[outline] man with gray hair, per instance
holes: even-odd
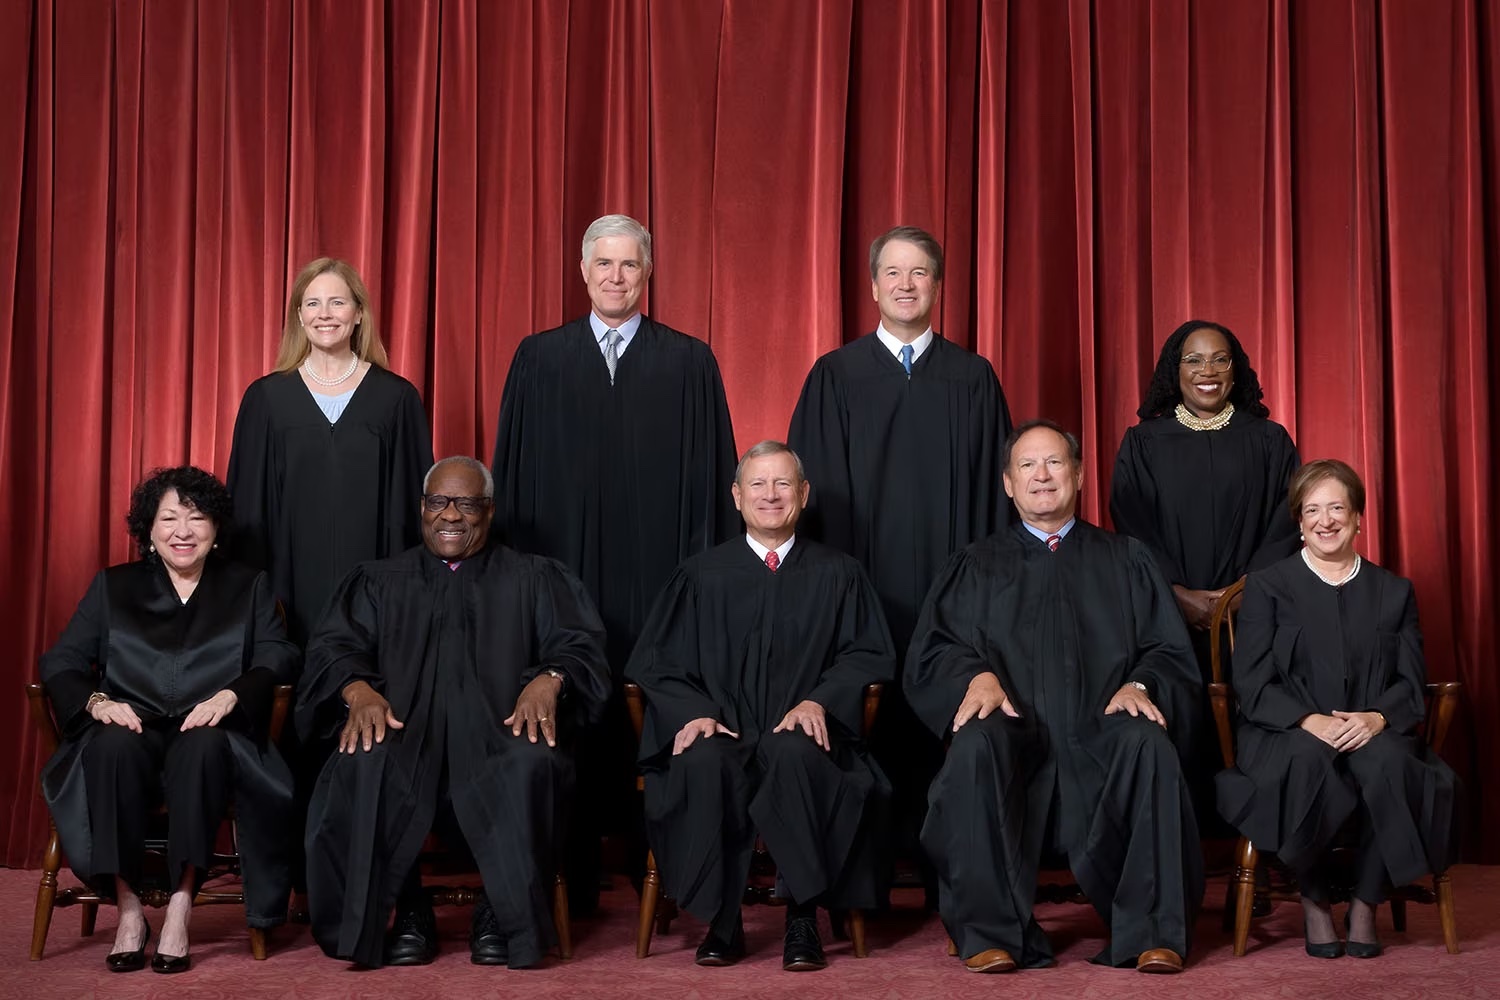
[[[627,669],[646,695],[646,714],[641,746],[648,828],[666,892],[709,926],[695,960],[706,966],[733,964],[745,951],[740,905],[757,832],[765,840],[789,895],[783,968],[803,972],[826,964],[815,920],[815,906],[868,909],[877,903],[879,866],[876,862],[889,785],[864,749],[861,724],[864,687],[894,676],[895,656],[877,596],[864,572],[853,558],[795,534],[810,489],[796,455],[784,444],[767,440],[748,450],[731,493],[744,521],[745,534],[684,562],[662,591]]]
[[[718,365],[707,344],[642,315],[639,304],[652,270],[652,237],[639,222],[625,215],[606,215],[592,223],[584,234],[580,269],[592,306],[588,315],[524,339],[516,351],[502,396],[493,466],[498,482],[496,524],[510,546],[559,559],[581,578],[605,622],[607,656],[617,683],[653,599],[679,562],[730,537],[738,522],[728,494],[735,462],[734,435]],[[597,904],[600,826],[620,823],[635,807],[629,763],[634,741],[621,699],[616,696],[595,746],[587,741],[579,747],[581,819],[568,852],[574,912],[587,913]]]
[[[295,711],[299,731],[337,737],[338,747],[320,773],[310,804],[306,838],[310,916],[315,939],[327,954],[367,966],[427,964],[437,953],[436,925],[416,867],[420,847],[430,831],[468,844],[487,889],[473,911],[469,944],[474,964],[535,965],[555,939],[549,898],[575,772],[567,747],[576,733],[598,721],[610,689],[600,621],[580,581],[555,560],[519,553],[490,541],[493,483],[483,464],[465,456],[440,460],[426,476],[419,506],[424,544],[395,557],[361,564],[341,582],[309,643]],[[394,907],[397,916],[388,936],[385,927]]]

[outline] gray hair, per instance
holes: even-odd
[[[1022,436],[1034,429],[1048,429],[1058,434],[1065,440],[1072,463],[1076,466],[1080,466],[1082,461],[1082,447],[1078,437],[1058,423],[1047,418],[1038,418],[1023,423],[1015,427],[1004,442],[1003,449],[1003,469],[1010,468],[1012,451]]]
[[[803,462],[796,452],[783,442],[767,439],[754,445],[744,453],[736,467],[734,481],[739,484],[744,466],[750,461],[756,458],[781,454],[788,454],[792,457],[799,482],[806,482],[806,476]]]
[[[595,244],[599,239],[609,237],[625,237],[635,240],[639,247],[642,267],[649,268],[652,260],[652,242],[650,234],[643,225],[633,218],[622,214],[613,214],[600,217],[590,224],[583,237],[581,250],[582,255],[581,259],[586,262],[590,259]]]
[[[424,477],[423,484],[423,493],[427,494],[430,481],[435,474],[443,467],[449,465],[461,465],[480,474],[484,483],[483,496],[487,498],[494,499],[494,481],[490,470],[481,462],[471,457],[462,455],[455,455],[438,460],[428,471]]]
[[[934,236],[925,230],[912,226],[898,226],[877,237],[871,244],[869,255],[869,266],[872,280],[878,280],[878,266],[880,256],[887,244],[893,241],[909,242],[919,248],[929,259],[931,266],[931,276],[935,282],[941,282],[944,274],[944,256],[942,246]]]

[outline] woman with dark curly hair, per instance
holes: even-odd
[[[1117,455],[1109,506],[1116,531],[1139,538],[1152,549],[1192,630],[1206,630],[1221,592],[1255,566],[1267,564],[1295,550],[1295,532],[1281,511],[1288,483],[1300,460],[1286,429],[1270,419],[1256,372],[1232,331],[1216,323],[1194,320],[1183,324],[1166,340],[1138,415],[1142,422],[1127,429]],[[1201,633],[1197,637],[1201,655],[1207,652]]]
[[[141,969],[150,932],[139,895],[148,825],[154,807],[166,804],[168,878],[173,889],[151,968],[162,973],[184,972],[190,965],[188,926],[192,902],[212,855],[217,832],[231,798],[238,803],[237,823],[248,923],[265,928],[285,921],[288,890],[287,846],[293,784],[286,766],[267,738],[275,684],[293,681],[300,654],[286,634],[265,574],[217,556],[217,538],[232,525],[232,504],[225,486],[205,470],[184,466],[153,471],[133,492],[127,522],[142,559],[100,571],[57,642],[41,659],[40,672],[65,739],[42,773],[43,791],[72,869],[118,906],[119,925],[107,968],[119,972]]]

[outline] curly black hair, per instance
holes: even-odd
[[[1179,372],[1182,345],[1190,334],[1200,329],[1211,329],[1221,334],[1229,345],[1232,359],[1233,383],[1228,399],[1236,409],[1262,418],[1269,417],[1269,410],[1262,401],[1263,393],[1258,377],[1238,339],[1227,327],[1210,321],[1190,320],[1177,328],[1164,343],[1156,366],[1137,415],[1145,419],[1169,413],[1182,401]]]
[[[233,528],[233,504],[227,487],[211,473],[190,465],[154,469],[133,490],[126,518],[127,528],[136,542],[139,554],[144,559],[156,558],[151,551],[151,532],[163,495],[169,490],[175,490],[181,501],[208,516],[218,534],[227,534]]]

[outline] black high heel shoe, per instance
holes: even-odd
[[[146,923],[144,935],[138,948],[132,951],[111,953],[106,958],[106,965],[110,972],[121,973],[141,970],[145,965],[145,950],[151,936],[150,926]]]
[[[1373,942],[1361,942],[1352,939],[1347,940],[1347,953],[1353,958],[1366,959],[1378,957],[1383,953],[1383,945],[1377,940]],[[1352,914],[1346,910],[1345,924],[1347,935],[1352,923]]]
[[[188,971],[191,966],[191,954],[176,956],[165,955],[158,951],[152,958],[151,966],[153,972],[165,974],[174,974]]]
[[[1334,941],[1323,943],[1314,943],[1309,939],[1306,919],[1304,919],[1304,936],[1306,953],[1311,957],[1323,959],[1335,959],[1342,956],[1345,952],[1344,943],[1335,937]]]

